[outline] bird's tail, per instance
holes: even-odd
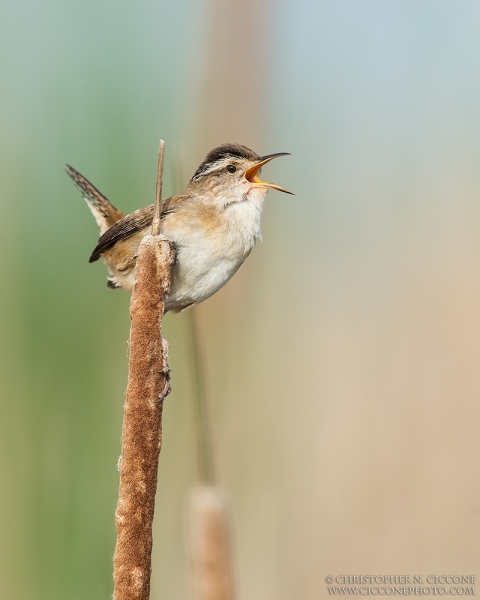
[[[72,180],[81,193],[93,215],[100,230],[101,235],[116,222],[125,216],[125,215],[109,202],[109,200],[98,191],[90,182],[71,166],[67,165],[66,172]]]

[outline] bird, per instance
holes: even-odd
[[[291,154],[284,152],[260,156],[245,146],[228,142],[212,149],[201,163],[188,183],[184,194],[171,196],[162,201],[161,216],[161,234],[172,243],[176,257],[172,270],[170,291],[165,301],[165,312],[180,312],[209,298],[229,281],[250,254],[261,234],[260,223],[265,198],[269,188],[293,195],[290,191],[275,184],[262,181],[259,177],[261,168],[273,159]],[[132,292],[135,282],[135,267],[138,247],[143,237],[150,233],[154,212],[154,203],[126,215],[109,202],[107,198],[73,167],[67,165],[66,171],[86,201],[100,230],[100,238],[90,257],[89,262],[96,262],[101,256],[109,272],[107,286],[112,289],[122,288],[128,292]]]

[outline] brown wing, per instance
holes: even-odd
[[[154,206],[153,204],[137,210],[121,219],[115,223],[100,237],[98,242],[90,257],[89,262],[94,262],[99,259],[102,253],[119,241],[129,237],[151,225],[153,220]],[[188,200],[189,196],[174,196],[163,200],[161,218],[177,210],[178,206]]]

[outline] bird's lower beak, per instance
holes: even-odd
[[[244,175],[245,179],[250,183],[258,187],[273,189],[290,194],[294,195],[293,193],[275,184],[261,181],[258,176],[260,169],[266,164],[272,160],[278,157],[288,155],[291,153],[274,153],[276,154],[267,155],[260,158],[259,162],[254,165],[247,170]]]

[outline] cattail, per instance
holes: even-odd
[[[148,600],[150,592],[152,534],[158,463],[162,440],[162,415],[163,403],[159,397],[165,394],[168,388],[167,342],[161,338],[161,325],[164,308],[164,296],[168,293],[170,284],[170,272],[174,256],[170,243],[159,235],[146,235],[139,246],[135,273],[136,281],[131,300],[130,309],[131,324],[129,373],[125,402],[122,435],[122,455],[119,464],[120,475],[119,496],[116,513],[117,541],[114,558],[114,600]],[[157,178],[157,205],[160,201],[163,160],[163,145],[162,141],[159,156],[159,174]]]
[[[194,600],[234,600],[236,596],[232,555],[232,545],[229,534],[229,522],[226,498],[224,494],[218,487],[211,485],[200,485],[192,489],[189,506],[189,537],[192,568],[192,583]]]

